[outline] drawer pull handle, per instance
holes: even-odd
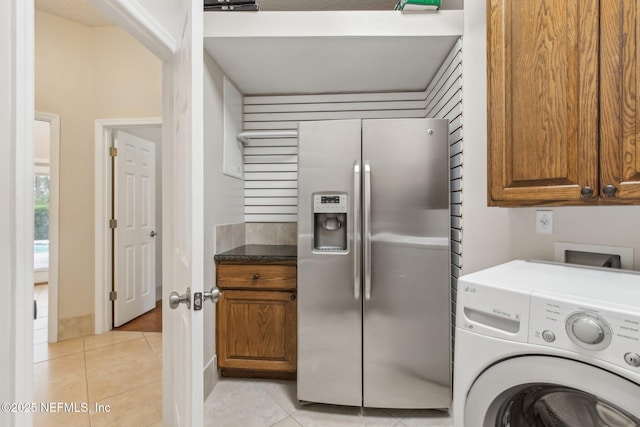
[[[290,299],[293,301],[296,300],[296,295],[291,295]]]
[[[258,275],[260,274],[254,274],[253,276],[253,280],[258,280],[260,276]]]

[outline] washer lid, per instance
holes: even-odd
[[[597,427],[601,426],[620,427],[640,427],[640,384],[631,381],[599,368],[579,362],[555,357],[535,356],[523,356],[502,361],[485,370],[474,382],[468,394],[465,408],[464,427],[494,426],[529,427],[538,426],[569,427]]]
[[[570,301],[577,296],[591,300],[599,307],[606,307],[610,306],[630,312],[638,312],[637,302],[640,298],[640,273],[633,271],[590,267],[533,261],[526,261],[516,260],[460,277],[458,281],[458,289],[468,286],[481,285],[490,288],[500,289],[508,294],[513,292],[524,293],[537,292],[554,295],[558,298]]]

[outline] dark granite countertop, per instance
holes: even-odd
[[[295,263],[297,259],[297,245],[244,245],[214,256],[214,260],[219,261],[239,263],[259,263],[288,262]]]

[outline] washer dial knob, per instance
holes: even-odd
[[[599,344],[604,338],[604,331],[601,325],[594,320],[589,318],[578,318],[573,321],[572,330],[577,339],[586,344],[592,344],[590,345]]]
[[[591,350],[599,350],[607,347],[611,340],[611,330],[606,321],[593,313],[585,312],[576,312],[568,317],[566,321],[566,331],[572,341],[580,347]]]

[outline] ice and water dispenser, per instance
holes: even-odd
[[[314,237],[313,242],[313,250],[329,252],[343,251],[347,251],[347,223],[348,205],[346,193],[326,192],[313,193]]]

